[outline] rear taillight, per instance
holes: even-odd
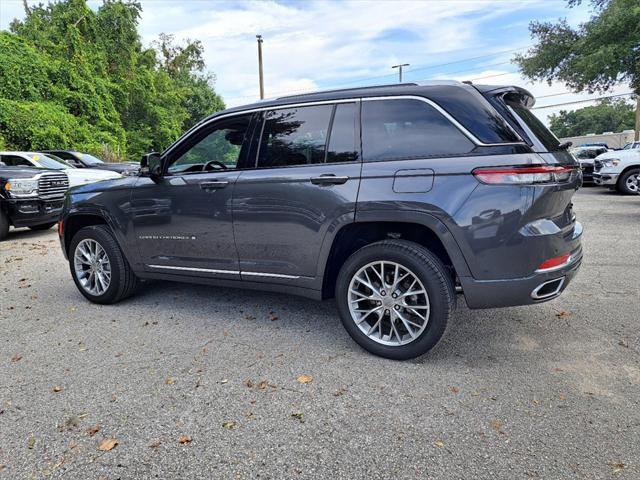
[[[576,167],[568,166],[540,165],[529,165],[525,166],[485,167],[478,168],[473,171],[474,176],[481,182],[487,184],[498,184],[502,185],[517,184],[543,184],[564,182],[569,180]]]

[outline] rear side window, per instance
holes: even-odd
[[[262,138],[258,158],[258,168],[279,167],[323,163],[325,158],[325,149],[330,121],[334,105],[313,106],[273,110],[266,113]]]
[[[362,148],[364,161],[372,161],[462,155],[470,152],[476,146],[461,131],[431,105],[419,100],[402,99],[400,100],[386,100],[364,101],[362,105]]]
[[[540,142],[547,151],[551,152],[559,150],[560,143],[557,137],[527,108],[516,103],[508,102],[508,104],[518,117],[520,121],[524,123]]]
[[[346,162],[353,162],[359,159],[356,133],[357,119],[355,103],[336,104],[327,153],[327,163]]]

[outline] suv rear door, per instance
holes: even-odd
[[[260,125],[256,130],[258,141],[247,169],[242,171],[235,185],[233,200],[234,232],[243,280],[256,280],[266,277],[276,281],[288,283],[294,281],[301,286],[305,286],[305,277],[310,287],[317,272],[318,257],[322,247],[338,230],[342,224],[353,222],[361,172],[359,132],[359,101],[350,101],[303,106],[285,106],[263,112]]]

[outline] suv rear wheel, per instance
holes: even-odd
[[[106,304],[115,303],[131,295],[135,290],[138,280],[120,249],[111,232],[106,226],[99,225],[81,228],[72,239],[69,251],[69,262],[72,276],[77,287],[86,298],[95,303]]]
[[[444,333],[446,325],[455,303],[455,294],[451,277],[438,257],[419,244],[401,240],[391,240],[370,244],[357,251],[347,259],[339,274],[336,287],[337,304],[343,325],[352,338],[367,351],[383,357],[400,360],[415,358],[427,352],[436,345]]]
[[[640,193],[640,188],[639,184],[640,180],[640,168],[633,168],[623,173],[620,178],[618,184],[618,189],[620,193],[628,195]]]

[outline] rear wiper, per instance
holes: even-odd
[[[570,141],[568,141],[561,144],[557,147],[559,151],[560,150],[566,150],[574,144]]]

